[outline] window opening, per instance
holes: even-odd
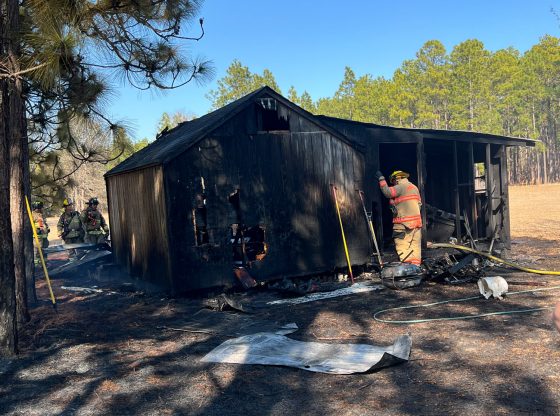
[[[475,193],[485,193],[487,188],[486,185],[486,174],[485,163],[481,162],[474,164],[474,168]]]
[[[240,190],[238,189],[229,195],[228,200],[231,203],[236,215],[236,219],[237,223],[231,224],[230,230],[231,234],[230,239],[232,246],[234,264],[241,266],[250,266],[252,262],[260,261],[266,256],[268,248],[265,239],[265,228],[260,225],[248,226],[243,223],[240,206]]]
[[[205,186],[204,178],[200,176],[200,191],[195,195],[194,206],[192,210],[192,214],[196,245],[199,246],[209,243],[209,237],[207,227],[208,227],[207,220],[207,212]]]
[[[258,105],[257,106],[259,129],[261,131],[288,131],[290,130],[288,113],[280,114],[276,99],[270,98],[261,98],[257,100]]]

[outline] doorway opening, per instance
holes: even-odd
[[[384,174],[390,186],[389,179],[390,174],[397,170],[405,171],[410,174],[409,180],[414,184],[418,184],[417,159],[417,143],[381,143],[379,146],[379,159],[380,169]],[[387,200],[383,200],[381,204],[383,243],[385,248],[390,247],[393,243],[392,235],[393,223],[393,215]]]

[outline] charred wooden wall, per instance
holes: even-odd
[[[130,274],[169,288],[173,287],[169,258],[168,231],[162,166],[154,166],[106,178],[113,251],[118,263],[125,266]]]
[[[368,263],[371,250],[365,221],[356,189],[363,189],[364,158],[362,154],[351,146],[283,107],[278,112],[289,119],[289,131],[258,132],[258,119],[252,106],[248,109],[212,133],[195,147],[166,165],[165,174],[169,211],[177,220],[177,226],[170,229],[173,254],[172,259],[178,288],[185,290],[232,283],[233,253],[230,241],[231,225],[240,221],[248,226],[259,225],[264,228],[268,252],[262,260],[253,263],[250,273],[259,280],[306,275],[344,268],[346,264],[330,183],[337,185],[345,232],[353,265]],[[197,246],[193,223],[193,208],[196,204],[197,194],[202,193],[202,182],[205,189],[208,243]],[[240,197],[240,219],[228,197],[237,190]]]
[[[363,189],[368,210],[372,212],[372,217],[378,242],[381,248],[392,241],[392,215],[386,200],[381,193],[375,177],[376,171],[381,170],[387,176],[394,170],[405,170],[411,174],[411,181],[419,186],[421,193],[423,188],[419,180],[422,175],[423,163],[417,159],[418,148],[422,141],[422,135],[414,131],[372,126],[367,124],[326,117],[319,117],[322,121],[338,130],[357,144],[364,148],[365,156]]]
[[[446,137],[446,132],[422,132],[411,130],[390,128],[325,117],[319,118],[365,148],[366,160],[364,176],[366,185],[364,190],[367,198],[371,202],[378,240],[387,243],[390,239],[390,215],[386,204],[374,181],[373,174],[380,168],[386,175],[395,168],[410,171],[412,181],[418,185],[423,196],[423,201],[439,209],[453,213],[458,218],[466,213],[474,238],[491,239],[497,226],[499,239],[508,246],[510,242],[507,171],[507,162],[504,155],[506,145],[520,145],[515,142],[471,135],[467,137],[462,132],[455,132]],[[475,180],[473,172],[475,163],[483,163],[485,167],[485,180],[488,184],[484,193],[474,194]],[[416,153],[411,163],[411,143],[416,145]],[[459,229],[458,237],[466,230]],[[423,210],[424,221],[425,225],[425,210]]]

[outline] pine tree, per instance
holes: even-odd
[[[191,20],[200,2],[183,0],[177,1],[107,1],[69,2],[65,0],[29,0],[20,5],[16,0],[1,0],[2,48],[0,58],[0,81],[5,92],[0,110],[4,124],[10,127],[4,133],[10,148],[13,235],[16,249],[15,261],[21,258],[22,239],[29,235],[24,226],[22,204],[24,191],[29,191],[28,143],[33,152],[31,156],[42,158],[45,151],[50,157],[53,148],[65,148],[78,160],[85,161],[98,156],[93,149],[84,148],[72,134],[71,123],[77,120],[94,125],[103,125],[118,137],[122,127],[104,115],[102,98],[107,97],[109,75],[120,74],[124,80],[141,89],[154,88],[166,89],[179,87],[193,80],[203,80],[212,75],[211,66],[203,59],[182,56],[176,44],[178,40],[198,40],[203,36],[183,37],[180,25]],[[18,311],[23,311],[25,304],[25,269],[17,266]],[[5,322],[0,322],[0,326],[9,327]],[[3,192],[0,198],[8,198]]]
[[[218,80],[218,88],[210,91],[207,97],[212,103],[212,108],[216,109],[236,100],[263,86],[268,86],[280,93],[282,93],[271,71],[267,69],[263,70],[262,75],[252,73],[247,66],[244,66],[239,60],[234,60],[228,68],[224,77]]]

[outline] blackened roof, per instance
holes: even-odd
[[[198,142],[211,132],[252,103],[254,98],[265,96],[271,96],[320,127],[345,142],[361,150],[364,150],[342,134],[321,121],[313,115],[286,99],[269,87],[265,86],[225,106],[196,119],[182,123],[167,132],[163,136],[137,152],[115,167],[107,172],[104,176],[110,176],[147,167],[163,164],[172,160]]]
[[[539,141],[532,139],[497,135],[493,134],[459,130],[445,130],[433,129],[411,128],[395,127],[344,119],[321,115],[317,115],[316,118],[335,129],[340,129],[346,126],[351,125],[358,128],[356,131],[359,132],[359,128],[368,128],[390,131],[395,134],[402,132],[404,134],[412,132],[421,134],[424,138],[448,140],[469,141],[487,142],[503,144],[509,146],[534,146]],[[359,135],[354,136],[345,129],[343,130],[347,138],[362,145],[367,138]]]
[[[509,145],[523,145],[534,146],[537,141],[529,139],[500,136],[491,134],[452,130],[416,129],[393,127],[355,121],[320,115],[316,116],[299,107],[270,88],[265,86],[223,107],[194,120],[181,123],[174,128],[166,132],[157,140],[132,155],[124,161],[106,173],[106,177],[143,168],[167,163],[188,149],[252,103],[254,98],[265,96],[271,96],[331,134],[362,152],[367,143],[368,138],[359,133],[361,128],[384,129],[391,132],[390,138],[412,133],[421,134],[426,138],[445,139],[469,141],[485,141]],[[349,125],[354,126],[353,132],[343,127]]]
[[[221,124],[243,108],[245,103],[249,102],[252,98],[260,93],[264,89],[259,89],[221,108],[193,120],[181,123],[174,128],[163,134],[163,136],[146,146],[106,173],[105,176],[109,176],[124,172],[155,165],[163,164],[173,159],[179,154],[188,149],[207,133],[221,125]]]

